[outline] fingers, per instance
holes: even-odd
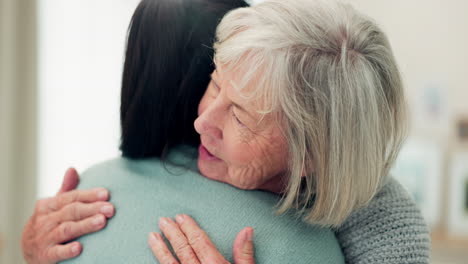
[[[159,224],[161,230],[169,241],[177,256],[180,260],[182,264],[203,263],[211,263],[224,264],[228,263],[216,248],[207,235],[196,223],[192,218],[186,215],[177,215],[176,218],[177,224],[173,222],[170,218],[161,218]],[[156,233],[151,233],[149,236],[148,241],[155,255],[161,263],[177,263],[167,246],[160,235]]]
[[[73,258],[77,256],[81,253],[82,249],[81,243],[77,242],[73,242],[63,245],[57,245],[48,249],[45,255],[45,257],[48,261],[48,263],[54,263]]]
[[[228,263],[224,258],[219,252],[211,241],[208,236],[196,223],[192,218],[187,215],[177,215],[176,218],[178,225],[187,239],[188,243],[192,248],[201,263]]]
[[[82,220],[91,216],[99,214],[102,214],[108,218],[112,217],[114,214],[114,208],[112,204],[107,202],[84,203],[77,202],[66,205],[62,210],[51,213],[51,219],[54,219],[55,222],[60,223],[70,221],[77,221]]]
[[[87,218],[83,220],[76,222],[68,221],[70,222],[64,222],[59,225],[52,231],[51,235],[53,240],[57,243],[63,243],[72,240],[89,233],[95,232],[103,228],[106,224],[106,219],[104,215],[100,214],[99,215]]]
[[[234,260],[235,264],[254,264],[255,262],[254,254],[253,235],[254,231],[252,227],[247,227],[240,231],[235,240],[233,246]]]
[[[59,194],[70,191],[76,188],[79,182],[79,176],[77,172],[74,168],[69,168],[66,172],[64,176],[62,184],[60,189],[58,193],[56,194]]]
[[[177,264],[179,263],[174,257],[163,240],[160,234],[156,233],[152,232],[154,233],[150,233],[148,238],[148,242],[153,252],[153,253],[159,262],[159,263],[164,264]]]
[[[99,201],[107,201],[109,198],[109,193],[106,189],[102,188],[94,188],[96,189],[84,190],[75,190],[60,194],[52,198],[52,202],[49,205],[49,210],[55,211],[60,209],[69,204],[74,202],[78,202],[89,203]]]
[[[194,252],[186,237],[181,230],[177,224],[173,222],[170,218],[161,218],[159,224],[161,230],[170,243],[176,255],[183,264],[198,264],[199,262],[197,256]]]
[[[105,188],[97,188],[89,190],[75,190],[79,182],[79,176],[75,169],[70,168],[65,173],[61,187],[56,196],[39,200],[36,202],[34,214],[29,218],[22,235],[22,240],[23,254],[28,263],[54,263],[78,256],[82,250],[81,243],[75,242],[65,244],[61,244],[72,240],[89,233],[98,231],[105,227],[106,223],[106,217],[112,217],[115,212],[114,207],[108,202],[110,194]]]

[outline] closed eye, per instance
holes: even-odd
[[[237,116],[234,111],[234,107],[231,107],[232,110],[231,111],[234,118],[238,124],[239,125],[242,127],[246,127],[246,126]]]

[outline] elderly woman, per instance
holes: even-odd
[[[349,240],[341,244],[348,262],[428,263],[428,237],[425,225],[418,212],[396,182],[389,177],[389,171],[397,155],[405,135],[405,107],[403,86],[387,37],[374,22],[348,5],[314,0],[270,0],[253,7],[235,10],[226,15],[218,27],[215,48],[216,71],[212,75],[212,80],[200,103],[195,127],[201,138],[198,163],[199,171],[208,178],[228,183],[242,189],[261,189],[282,195],[278,213],[297,208],[306,222],[335,227],[339,238]],[[379,227],[387,230],[377,235]],[[374,255],[362,255],[374,251]]]
[[[278,195],[281,199],[279,213],[296,211],[306,222],[334,227],[347,263],[428,263],[428,233],[418,211],[401,187],[387,175],[404,137],[404,101],[402,83],[389,44],[381,30],[369,19],[348,6],[310,0],[270,1],[256,6],[233,11],[224,18],[218,28],[215,59],[217,69],[212,75],[212,80],[200,103],[195,127],[201,136],[198,159],[198,169],[207,178],[227,183],[242,189],[261,189]],[[180,244],[185,248],[181,263],[202,262],[210,258],[220,260],[227,254],[222,232],[216,219],[210,222],[197,210],[185,212],[196,216],[221,252],[216,251],[213,244],[188,216],[177,217],[177,224],[164,217],[159,225],[162,231],[179,254]],[[150,245],[159,260],[175,260],[159,235],[150,234]],[[94,246],[84,249],[85,254],[92,250],[99,252],[99,241],[103,242],[104,232],[100,239],[98,235],[83,238],[83,242]],[[272,259],[264,258],[262,244],[268,240],[255,239],[259,261],[272,263]],[[97,182],[85,177],[84,187],[100,186],[110,179],[96,176]],[[230,212],[220,211],[216,215],[226,228],[238,224],[238,219],[231,222],[222,219]],[[87,175],[103,175],[109,170],[102,164]],[[284,231],[281,238],[290,243],[308,241],[301,238],[288,238]],[[309,252],[299,250],[298,255],[304,259]],[[200,251],[200,244],[209,245],[209,250]],[[194,233],[200,234],[195,241],[189,236]],[[253,227],[258,231],[264,223]],[[277,224],[274,216],[269,220]]]
[[[217,69],[199,107],[199,116],[194,126],[200,135],[202,144],[198,166],[202,174],[209,178],[227,182],[242,189],[261,189],[285,194],[279,212],[298,207],[304,211],[305,220],[329,226],[339,226],[353,211],[366,205],[382,186],[396,157],[405,134],[405,105],[403,88],[398,70],[386,37],[374,23],[348,6],[327,4],[316,0],[269,1],[254,7],[236,10],[228,14],[218,26],[215,47],[215,61]],[[205,151],[211,159],[203,159]]]

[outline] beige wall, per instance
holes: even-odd
[[[36,0],[0,0],[0,263],[22,263],[20,247],[20,239],[21,231],[26,219],[32,211],[36,188],[36,67]]]
[[[442,179],[440,183],[442,197],[439,222],[435,228],[444,234],[448,228],[448,209],[450,205],[450,193],[449,186],[452,160],[457,152],[468,152],[467,144],[460,144],[457,139],[456,132],[456,123],[459,118],[468,118],[468,33],[468,17],[465,13],[468,9],[468,0],[413,0],[409,1],[401,0],[386,1],[380,0],[351,0],[357,8],[375,19],[383,28],[388,35],[404,78],[412,117],[411,126],[411,138],[436,145],[442,152]],[[440,103],[442,108],[438,117],[434,118],[423,114],[424,91],[429,86],[436,86],[440,91]]]
[[[446,112],[443,117],[453,121],[463,115],[468,116],[468,36],[467,32],[468,26],[468,17],[465,13],[468,9],[468,0],[413,0],[409,1],[401,0],[387,1],[377,0],[352,0],[358,8],[375,19],[384,29],[388,35],[405,80],[409,102],[415,112],[421,98],[421,89],[428,85],[436,85],[445,89],[446,93],[442,98]],[[444,142],[448,141],[453,132],[453,123],[446,122],[439,124],[451,126],[448,130],[444,127],[432,127],[425,118],[415,119],[413,123],[413,133],[417,136],[437,136]]]

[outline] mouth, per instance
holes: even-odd
[[[212,161],[216,161],[220,160],[219,158],[215,156],[206,149],[203,144],[200,144],[199,149],[199,158],[203,160]]]

